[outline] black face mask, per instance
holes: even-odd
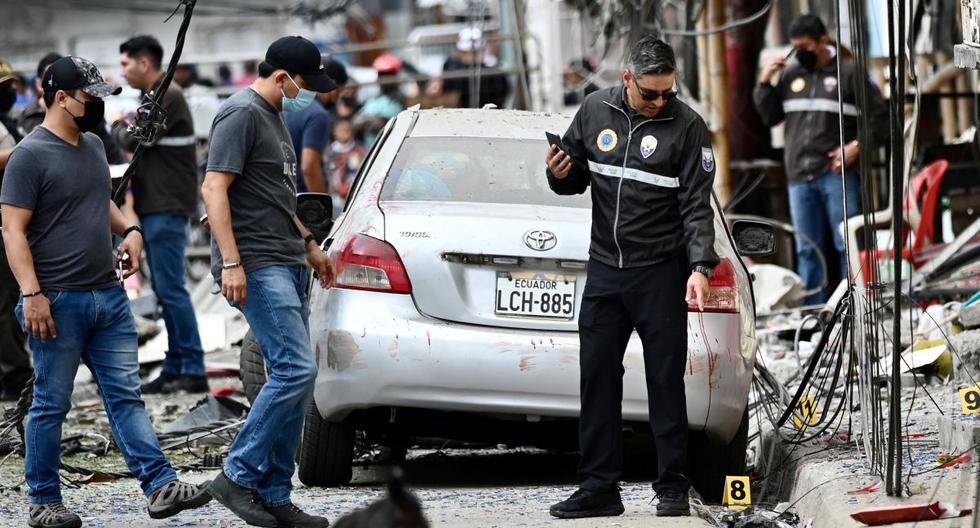
[[[798,48],[795,54],[797,60],[803,68],[810,70],[814,70],[817,64],[818,57],[815,52],[802,48]]]
[[[9,88],[0,89],[0,114],[5,114],[12,108],[16,101],[17,93],[13,88],[7,87]]]
[[[81,132],[88,132],[95,129],[102,121],[104,117],[105,109],[104,101],[100,99],[82,102],[85,108],[84,113],[80,116],[76,116],[69,111],[68,113],[72,116],[75,123]],[[79,100],[72,97],[72,99]]]

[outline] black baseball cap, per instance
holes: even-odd
[[[102,98],[111,95],[117,95],[123,90],[120,86],[106,82],[94,63],[79,57],[65,56],[52,63],[44,74],[42,81],[43,88],[46,93],[53,93],[59,90],[73,90],[78,89],[94,97]]]
[[[265,58],[265,63],[276,69],[284,69],[292,75],[300,74],[310,88],[321,93],[330,92],[338,87],[329,76],[323,66],[320,52],[312,42],[300,36],[286,36],[278,39],[269,46]]]
[[[349,77],[344,64],[326,55],[325,54],[322,58],[324,69],[328,76],[338,85],[345,85],[349,82]]]

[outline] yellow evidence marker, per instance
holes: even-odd
[[[722,502],[723,506],[741,509],[751,505],[751,494],[749,477],[745,476],[726,476]]]
[[[980,413],[980,387],[974,386],[959,390],[961,400],[962,412],[964,414],[973,414]]]
[[[802,429],[806,426],[817,424],[819,420],[816,410],[815,398],[811,396],[807,396],[800,399],[796,407],[796,411],[792,416],[793,423],[798,429]]]

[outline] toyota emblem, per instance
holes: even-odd
[[[546,251],[556,247],[557,239],[554,233],[544,230],[533,230],[526,233],[524,239],[526,245],[531,249],[537,251]]]

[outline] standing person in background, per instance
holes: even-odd
[[[0,402],[9,402],[16,401],[33,373],[24,334],[16,318],[14,310],[19,298],[19,288],[8,262],[5,252],[0,251]],[[0,62],[0,183],[3,178],[6,164],[16,145],[22,138],[15,123],[8,117],[16,96],[13,86],[13,70],[6,62]],[[4,249],[0,242],[0,250]]]
[[[375,59],[372,64],[378,75],[379,94],[365,102],[353,119],[354,126],[362,136],[366,145],[372,145],[388,120],[395,116],[405,108],[405,101],[402,95],[399,81],[403,63],[398,57],[390,54],[382,54]]]
[[[796,60],[788,65],[784,57],[774,58],[762,69],[753,96],[756,107],[766,126],[774,126],[785,121],[785,162],[792,222],[795,229],[823,248],[831,238],[832,254],[836,253],[839,270],[838,277],[824,277],[817,250],[796,236],[797,270],[809,290],[815,288],[826,278],[828,287],[805,298],[805,304],[823,304],[841,278],[848,279],[848,266],[845,241],[838,227],[848,218],[860,213],[860,180],[855,164],[864,151],[871,152],[870,146],[860,145],[857,139],[859,113],[864,110],[871,118],[870,132],[878,145],[887,140],[887,109],[878,90],[869,79],[860,77],[852,60],[838,58],[837,49],[831,46],[825,25],[818,16],[807,14],[795,19],[790,27],[790,42],[794,46]],[[857,83],[868,83],[871,109],[859,109],[856,105]],[[778,82],[774,86],[771,81],[775,74],[785,68]],[[838,87],[838,61],[841,85]]]
[[[319,93],[317,96],[320,102],[327,111],[330,117],[330,123],[333,124],[338,120],[338,109],[337,107],[339,98],[344,91],[349,81],[349,76],[345,66],[341,62],[324,55],[323,60],[324,69],[328,76],[334,81],[338,88],[328,93]]]
[[[426,88],[427,94],[431,96],[440,95],[445,92],[456,92],[460,94],[459,107],[464,108],[481,108],[487,104],[493,104],[502,109],[510,90],[509,82],[504,74],[500,73],[485,55],[486,44],[481,29],[474,27],[468,27],[460,31],[456,46],[459,53],[457,57],[448,57],[443,66],[443,73],[455,73],[470,72],[470,77],[447,79],[433,79]]]
[[[333,131],[334,140],[330,147],[329,163],[331,182],[331,192],[333,199],[335,216],[343,210],[353,180],[365,156],[365,149],[355,136],[353,124],[347,119],[336,121]]]
[[[161,305],[163,317],[168,334],[168,348],[160,377],[143,385],[143,394],[172,393],[181,390],[194,393],[208,392],[202,346],[195,313],[184,279],[185,250],[190,218],[197,213],[198,187],[196,155],[196,139],[190,111],[179,86],[171,84],[162,101],[166,116],[166,129],[153,145],[145,147],[132,182],[133,205],[145,234],[145,242],[153,289]],[[140,90],[144,96],[152,97],[163,77],[161,68],[163,49],[157,39],[151,36],[136,36],[120,45],[120,60],[123,76],[132,87]],[[139,143],[127,130],[128,123],[119,121],[113,124],[113,137],[125,150],[134,151]]]

